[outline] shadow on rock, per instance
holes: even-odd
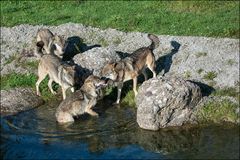
[[[101,45],[97,45],[99,44],[88,46],[87,44],[83,43],[83,39],[77,36],[72,36],[67,39],[67,46],[65,52],[63,56],[63,61],[68,61],[72,59],[75,55],[86,51],[96,47],[101,47]]]
[[[193,80],[186,80],[188,81],[195,84],[200,87],[202,96],[208,96],[213,92],[216,90],[212,87],[208,85],[201,82],[191,81]]]
[[[76,72],[75,79],[75,85],[76,89],[80,89],[84,82],[88,77],[88,76],[92,75],[93,72],[90,70],[81,66],[82,65],[74,64],[76,66],[75,68]]]
[[[175,41],[171,41],[171,43],[170,41],[171,45],[173,48],[170,53],[167,53],[167,54],[163,56],[158,58],[156,62],[156,71],[158,75],[163,69],[164,71],[163,75],[164,75],[169,72],[170,69],[173,61],[172,62],[173,55],[177,53],[181,45],[181,44]]]
[[[123,59],[130,56],[132,54],[130,54],[126,52],[116,51],[116,52],[121,59]]]

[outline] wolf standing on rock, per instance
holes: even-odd
[[[37,56],[42,53],[43,53],[42,50],[43,49],[45,50],[46,54],[54,54],[58,56],[60,58],[62,58],[64,53],[67,46],[67,41],[61,36],[55,34],[55,35],[48,29],[42,29],[38,30],[36,38],[37,42],[36,43],[35,53]]]
[[[133,90],[136,97],[137,94],[137,78],[139,74],[143,73],[145,80],[147,80],[148,76],[147,78],[146,68],[148,68],[152,71],[153,75],[153,77],[156,77],[156,73],[155,70],[156,66],[155,61],[155,57],[153,53],[153,50],[158,47],[159,43],[159,40],[157,36],[150,34],[148,34],[148,38],[152,41],[150,45],[151,46],[140,48],[133,52],[130,56],[123,59],[117,62],[111,62],[104,66],[102,69],[101,73],[102,77],[108,78],[112,80],[117,83],[118,90],[118,94],[116,104],[120,103],[121,92],[123,85],[124,82],[133,79]]]

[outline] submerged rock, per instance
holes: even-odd
[[[1,90],[1,114],[15,114],[19,112],[28,110],[39,106],[43,104],[44,102],[40,97],[36,95],[34,91],[30,88],[13,88],[15,89],[5,90]]]
[[[136,98],[137,112],[137,122],[140,127],[145,129],[152,130],[157,130],[160,128],[171,126],[180,126],[184,124],[184,123],[188,123],[192,121],[191,116],[196,106],[201,99],[202,98],[201,91],[200,87],[192,83],[181,78],[166,76],[152,79],[145,81],[139,89],[139,92]]]

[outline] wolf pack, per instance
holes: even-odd
[[[74,118],[78,116],[86,113],[92,116],[98,116],[98,113],[93,110],[93,108],[97,103],[97,101],[103,97],[102,89],[108,86],[112,86],[117,87],[117,96],[115,104],[120,104],[121,92],[125,81],[133,80],[133,87],[134,95],[137,96],[137,79],[140,74],[144,74],[144,80],[148,79],[146,71],[147,67],[153,74],[153,77],[156,77],[156,70],[155,57],[153,53],[153,50],[158,47],[159,43],[158,37],[152,34],[147,35],[151,42],[150,46],[143,47],[138,49],[128,56],[118,61],[111,61],[104,65],[101,69],[100,77],[92,74],[85,78],[84,83],[80,87],[76,87],[81,76],[77,71],[77,65],[73,62],[63,61],[63,56],[67,48],[68,42],[63,36],[54,34],[48,29],[39,29],[36,36],[35,55],[40,59],[38,67],[38,79],[36,83],[36,91],[38,96],[41,96],[39,88],[40,83],[48,76],[49,77],[48,86],[52,94],[57,94],[53,89],[52,84],[54,82],[60,85],[62,92],[63,100],[58,107],[55,114],[57,122],[61,124],[71,123],[74,122]],[[70,88],[73,93],[66,96],[66,91]]]

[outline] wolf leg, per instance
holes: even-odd
[[[115,103],[115,104],[119,104],[121,96],[121,92],[123,85],[123,84],[124,83],[120,82],[117,87],[118,88],[118,92],[117,99]]]
[[[87,113],[93,116],[98,116],[98,113],[97,113],[91,109],[89,107],[86,111]]]
[[[63,100],[66,99],[66,92],[67,88],[63,86],[62,87]]]
[[[133,80],[133,90],[136,98],[137,92],[137,77],[134,77]]]
[[[48,86],[51,92],[51,93],[55,95],[57,93],[53,90],[52,85],[53,80],[50,78],[48,82]]]
[[[70,114],[66,112],[61,112],[56,116],[57,122],[62,123],[69,123],[74,122],[74,119],[71,114]]]
[[[38,97],[39,96],[41,96],[41,94],[39,90],[39,86],[43,79],[45,79],[45,78],[47,74],[46,72],[42,72],[40,73],[39,71],[38,75],[38,79],[35,85],[36,85],[36,89]]]
[[[154,62],[150,65],[148,65],[148,67],[151,71],[153,74],[154,79],[156,76],[155,67],[156,69],[155,64],[155,62]]]
[[[144,68],[142,72],[144,76],[145,82],[148,78],[147,73],[146,71],[146,68]]]

